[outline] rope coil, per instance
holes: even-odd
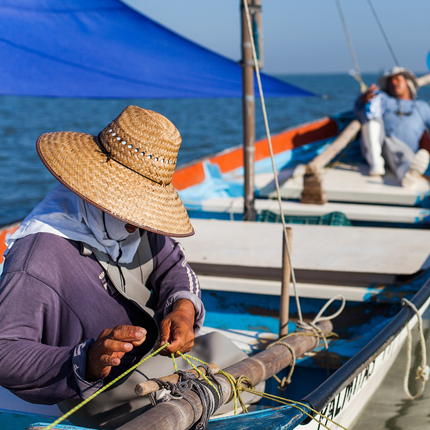
[[[426,382],[427,382],[430,376],[430,367],[427,365],[426,348],[425,338],[422,323],[422,318],[419,312],[413,303],[403,297],[402,302],[402,306],[409,306],[414,311],[417,316],[418,322],[418,328],[420,337],[421,355],[421,365],[417,369],[416,380],[420,380],[420,386],[417,393],[414,395],[411,394],[408,387],[411,366],[412,344],[412,334],[408,323],[407,327],[407,357],[405,374],[403,384],[403,386],[405,393],[410,400],[418,399],[423,394]]]

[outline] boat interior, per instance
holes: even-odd
[[[329,214],[342,213],[351,226],[405,227],[418,228],[427,227],[430,219],[430,184],[425,175],[411,188],[402,188],[392,172],[388,170],[384,176],[370,176],[368,167],[361,153],[358,135],[321,171],[322,188],[326,195],[326,202],[303,203],[304,177],[306,165],[325,151],[336,138],[354,119],[352,111],[293,128],[273,136],[272,143],[283,208],[287,222],[310,224],[327,224],[326,218]],[[243,150],[237,147],[178,168],[172,182],[177,189],[192,218],[211,218],[237,220],[242,220],[244,203],[243,196]],[[255,143],[255,206],[258,220],[266,221],[268,212],[279,216],[280,211],[276,196],[276,191],[268,149],[267,138]]]
[[[299,400],[322,383],[330,375],[378,335],[402,309],[401,298],[411,299],[429,279],[428,243],[430,236],[429,231],[362,227],[352,228],[329,226],[296,225],[293,229],[291,260],[296,273],[296,287],[304,320],[308,322],[313,320],[318,312],[330,298],[341,295],[345,298],[345,309],[333,321],[333,329],[339,338],[329,339],[329,353],[322,344],[313,352],[298,359],[293,381],[283,394],[286,398]],[[193,223],[197,235],[182,240],[190,264],[198,274],[207,313],[203,332],[220,331],[250,355],[265,348],[268,343],[278,338],[282,266],[282,225],[274,223],[233,223],[228,221],[195,219]],[[290,283],[290,312],[289,333],[295,330],[299,314],[293,287]],[[323,315],[332,315],[339,309],[341,302],[336,299]],[[277,394],[277,383],[271,379],[265,388],[270,392]],[[275,403],[262,400],[261,404],[275,407]],[[403,244],[408,242],[408,253],[404,248]],[[220,247],[221,243],[228,243],[229,247]],[[306,372],[307,378],[301,377]]]

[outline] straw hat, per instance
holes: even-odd
[[[180,133],[170,121],[159,113],[133,106],[129,106],[97,136],[74,132],[46,133],[39,137],[36,145],[38,153],[44,164],[57,179],[72,191],[93,205],[115,217],[133,225],[168,236],[180,237],[194,234],[187,212],[171,182],[176,165],[177,155],[181,142]]]
[[[411,71],[403,67],[395,66],[390,72],[386,72],[378,79],[378,84],[381,90],[388,93],[388,80],[392,77],[400,74],[404,76],[407,82],[412,98],[416,98],[417,91],[419,86],[415,74]]]

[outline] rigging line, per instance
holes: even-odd
[[[368,3],[374,17],[382,34],[390,52],[396,65],[400,67],[399,63],[386,34],[380,21],[375,10],[371,1],[372,0],[367,0]]]
[[[255,71],[257,79],[261,102],[265,127],[269,148],[277,195],[283,228],[284,233],[283,235],[286,245],[288,258],[290,265],[291,275],[297,307],[299,320],[301,323],[303,321],[299,298],[297,291],[295,273],[294,269],[292,265],[290,245],[288,242],[286,231],[286,224],[283,211],[277,172],[275,164],[270,132],[264,96],[261,81],[260,74],[254,41],[248,4],[247,0],[243,0],[249,35],[251,42],[252,51]]]
[[[363,81],[361,73],[356,55],[353,46],[346,22],[340,2],[340,0],[336,0],[338,10],[342,24],[349,49],[352,60],[354,65],[355,73],[354,77],[359,83],[361,92],[364,93],[367,89],[367,87]]]

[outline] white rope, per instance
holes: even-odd
[[[319,339],[322,339],[327,353],[327,365],[329,368],[329,347],[327,339],[327,335],[333,335],[333,333],[324,332],[316,325],[318,322],[331,320],[338,316],[343,311],[346,302],[344,297],[341,295],[337,295],[326,302],[326,303],[316,316],[313,321],[309,323],[303,322],[298,322],[296,326],[296,332],[293,332],[282,337],[269,345],[266,349],[268,349],[276,345],[282,345],[288,348],[292,355],[290,370],[287,376],[284,376],[282,380],[276,375],[272,376],[278,383],[278,389],[281,393],[286,390],[291,382],[296,363],[296,356],[294,348],[289,344],[283,341],[289,337],[300,334],[299,330],[311,333],[316,337],[316,341],[315,346],[311,349],[313,350],[319,346]],[[341,300],[342,302],[339,310],[330,316],[322,317],[322,315],[325,311],[335,300]],[[310,353],[306,353],[303,355],[307,355]]]
[[[426,346],[422,323],[422,318],[414,304],[404,298],[402,300],[402,305],[411,307],[416,314],[418,319],[418,328],[420,337],[421,353],[421,365],[417,369],[417,374],[416,379],[420,381],[420,387],[416,395],[411,395],[408,386],[410,373],[412,349],[412,335],[408,323],[407,328],[407,357],[406,368],[403,385],[405,393],[409,399],[414,400],[419,398],[423,393],[426,381],[429,379],[430,373],[430,368],[427,364],[426,350]]]
[[[286,226],[280,193],[278,176],[275,164],[270,132],[264,97],[261,81],[259,67],[254,42],[249,9],[247,0],[243,0],[249,35],[251,43],[254,64],[261,101],[263,115],[265,127],[269,148],[277,196],[283,229],[285,233],[283,236],[286,244],[287,253],[291,274],[298,314],[298,320],[297,327],[306,330],[312,331],[317,334],[323,334],[316,325],[317,322],[325,320],[331,320],[340,314],[343,310],[345,306],[345,300],[343,296],[336,296],[329,300],[326,304],[320,311],[311,323],[305,323],[303,320],[299,297],[297,292],[295,272],[292,263],[290,246],[286,232]],[[338,299],[343,300],[340,308],[334,315],[327,317],[320,317],[323,313],[332,302]],[[326,337],[322,335],[325,346],[328,352],[328,343]]]
[[[280,193],[277,170],[275,165],[272,145],[270,132],[264,97],[261,81],[260,74],[256,52],[251,24],[250,14],[247,0],[243,0],[249,35],[251,42],[254,65],[257,79],[263,114],[264,121],[267,139],[268,140],[269,148],[277,195],[283,228],[285,232],[284,237],[285,239],[288,258],[291,270],[291,275],[298,312],[299,321],[303,323],[303,321],[299,298],[297,291],[295,274],[291,260],[291,252],[286,232],[286,226]]]

